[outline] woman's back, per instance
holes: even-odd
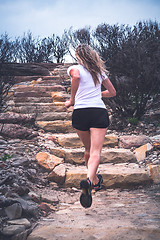
[[[96,87],[91,74],[90,74],[88,70],[81,65],[74,65],[70,67],[69,66],[68,73],[70,75],[69,73],[71,69],[75,68],[79,70],[80,78],[79,86],[75,97],[75,102],[74,109],[92,107],[98,107],[105,108],[105,106],[101,98],[101,89],[102,79],[99,75],[99,83],[96,84]]]

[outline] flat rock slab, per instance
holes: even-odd
[[[125,149],[106,148],[105,147],[102,151],[101,156],[101,163],[118,163],[133,162],[137,162],[135,155],[129,150]],[[84,149],[82,148],[69,149],[65,148],[56,147],[50,149],[53,154],[59,157],[64,158],[64,160],[66,163],[77,164],[83,164],[84,162]]]
[[[38,121],[49,121],[64,120],[71,120],[71,113],[65,112],[52,112],[54,111],[50,112],[40,113],[38,111],[36,119]]]
[[[159,227],[160,223],[160,216],[159,199],[157,194],[159,194],[159,187],[156,186],[157,189],[152,188],[138,189],[130,191],[126,190],[120,191],[118,189],[112,190],[114,189],[103,190],[93,194],[93,202],[91,208],[85,210],[80,204],[79,199],[81,192],[75,192],[68,189],[64,196],[59,195],[60,203],[59,210],[52,213],[47,217],[41,219],[40,223],[37,228],[33,230],[33,231],[27,240],[69,240],[73,239],[80,240],[133,240],[160,240],[160,231]],[[55,192],[49,191],[49,195],[54,196]]]
[[[117,165],[109,164],[100,164],[99,167],[99,172],[102,174],[103,178],[103,186],[106,188],[115,188],[120,187],[122,188],[129,187],[137,185],[145,185],[152,181],[151,176],[150,178],[149,170],[145,168],[139,168],[138,164],[130,163],[132,164],[115,164]],[[86,178],[87,176],[87,170],[85,166],[75,166],[71,165],[73,166],[68,167],[66,173],[65,186],[68,187],[74,187],[79,188],[80,182],[81,180]]]
[[[84,239],[87,240],[94,240],[98,239],[103,240],[111,240],[126,239],[133,240],[142,239],[149,240],[153,239],[155,240],[159,240],[160,234],[160,230],[156,229],[147,229],[145,233],[144,229],[138,228],[122,228],[118,229],[110,228],[108,230],[103,228],[96,229],[92,228],[93,229],[85,228],[86,229],[75,228],[74,231],[70,228],[58,228],[54,229],[54,225],[50,225],[42,228],[34,232],[29,236],[27,240],[69,240],[73,239],[80,240]],[[99,234],[100,235],[104,236],[101,238],[99,238]],[[152,238],[149,237],[154,237]]]
[[[66,134],[56,134],[54,135],[57,139],[58,144],[63,147],[68,148],[74,148],[74,147],[78,148],[83,146],[83,143],[82,142],[76,133],[70,133]],[[115,135],[106,135],[105,137],[103,146],[105,147],[106,146],[113,147],[118,146],[118,137]],[[68,116],[69,115],[71,118],[71,113],[66,116]]]
[[[26,85],[18,85],[13,87],[15,93],[18,92],[29,92],[34,90],[35,91],[42,92],[46,91],[44,92],[60,91],[65,91],[65,87],[61,86],[62,85],[48,86],[42,86],[38,84],[32,86],[28,85],[30,86]]]
[[[42,103],[44,102],[37,103],[27,102],[25,103],[16,103],[15,106],[12,107],[12,111],[17,112],[23,113],[27,113],[28,115],[28,113],[32,114],[32,113],[36,114],[50,112],[55,112],[53,113],[60,112],[66,112],[66,110],[65,106],[56,106],[55,103]]]
[[[39,103],[43,102],[44,103],[51,103],[52,102],[52,98],[50,97],[18,97],[14,98],[15,105],[17,103],[26,102]]]
[[[73,130],[71,121],[67,120],[69,121],[58,120],[56,121],[37,121],[37,124],[38,126],[46,131],[49,131],[55,133],[59,132],[62,133],[72,132],[75,130]]]
[[[130,149],[132,147],[139,147],[143,145],[151,142],[150,138],[148,136],[144,135],[122,135],[124,136],[120,136],[119,141],[119,147],[123,148],[127,148]]]

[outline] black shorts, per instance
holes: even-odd
[[[103,108],[83,108],[81,109],[76,109],[73,111],[72,118],[72,125],[75,129],[83,131],[86,131],[90,129],[91,128],[107,128],[109,125],[109,116],[107,110]]]

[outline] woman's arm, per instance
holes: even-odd
[[[104,91],[102,91],[102,98],[107,97],[107,98],[116,96],[116,91],[114,87],[109,79],[110,78],[107,78],[102,82],[103,86],[107,89]]]
[[[74,68],[72,68],[69,73],[72,79],[71,88],[71,95],[70,100],[66,101],[65,104],[65,105],[68,109],[69,107],[74,105],[75,100],[75,96],[79,86],[80,78],[80,74],[78,69]]]

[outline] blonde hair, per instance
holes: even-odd
[[[103,80],[103,73],[105,73],[107,72],[104,65],[104,62],[100,57],[97,52],[88,45],[86,44],[82,44],[77,47],[75,53],[77,59],[80,63],[81,64],[89,71],[92,76],[95,86],[96,86],[98,82],[99,84],[99,80],[98,76],[100,75],[102,78]]]

